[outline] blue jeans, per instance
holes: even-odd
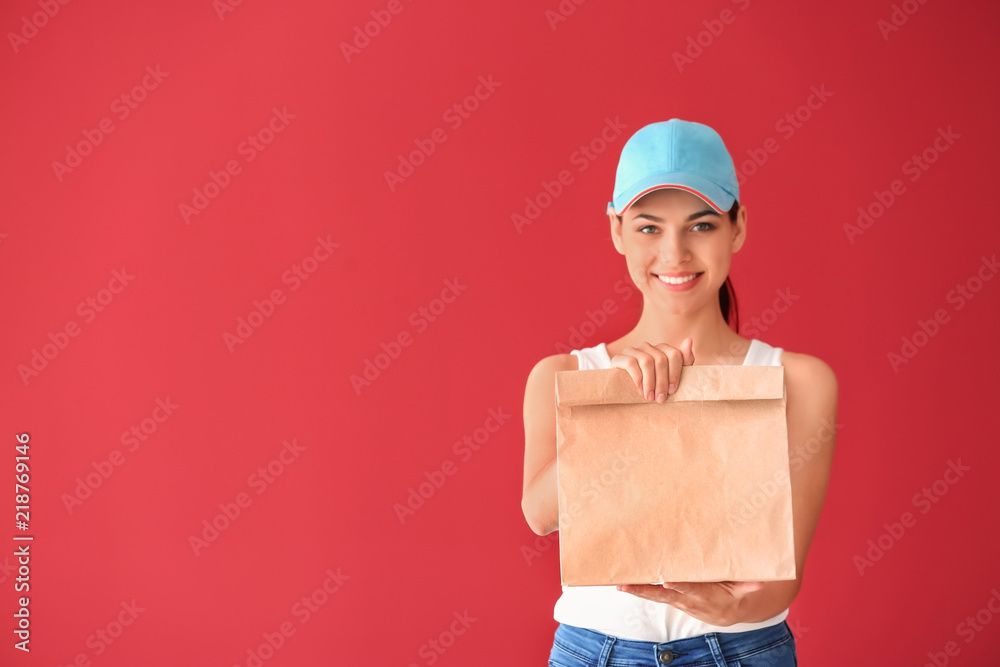
[[[797,667],[797,661],[794,638],[786,621],[771,626],[745,632],[727,633],[710,633],[663,643],[622,639],[591,630],[563,624],[558,625],[548,663],[550,667]]]

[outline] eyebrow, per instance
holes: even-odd
[[[717,212],[711,209],[707,209],[688,216],[685,222],[689,222],[706,215],[711,215],[715,216],[719,215]],[[663,219],[647,213],[640,213],[632,220],[635,221],[643,218],[660,223],[664,223]]]

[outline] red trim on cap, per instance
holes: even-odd
[[[691,193],[697,196],[707,203],[717,212],[721,214],[725,213],[703,194],[696,190],[687,186],[670,184],[661,184],[647,189],[636,195],[633,199],[629,201],[623,209],[623,212],[629,208],[634,202],[646,194],[655,190],[667,188],[671,188],[680,189]]]

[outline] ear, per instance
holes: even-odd
[[[618,252],[623,255],[625,254],[622,235],[623,229],[623,220],[614,213],[608,212],[609,217],[610,227],[612,240]]]
[[[747,207],[742,205],[738,211],[736,221],[730,224],[733,231],[732,248],[732,252],[735,253],[739,251],[743,245],[746,239],[747,227]]]

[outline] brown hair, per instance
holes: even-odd
[[[726,322],[735,332],[739,333],[739,321],[737,297],[730,277],[728,275],[725,282],[720,288],[719,293],[719,302],[721,310]],[[728,212],[731,222],[735,224],[740,206],[739,201],[734,201],[734,204]]]

